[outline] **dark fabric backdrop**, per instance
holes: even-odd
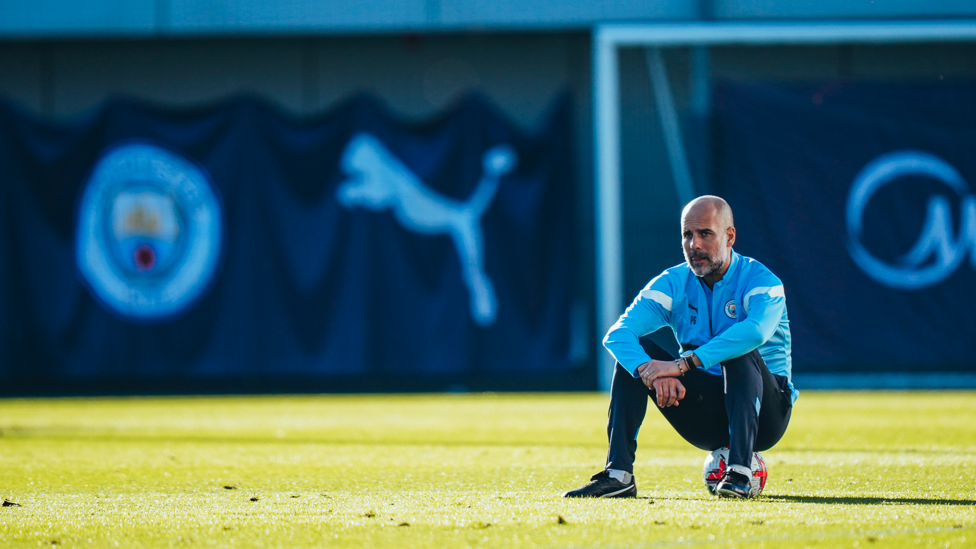
[[[452,380],[559,374],[568,368],[568,327],[572,271],[572,170],[567,98],[560,99],[539,131],[524,133],[475,93],[435,119],[422,123],[404,123],[369,96],[356,96],[323,116],[299,121],[250,96],[191,110],[166,109],[123,98],[112,100],[91,115],[63,124],[42,123],[9,104],[0,104],[0,374],[8,391],[21,380],[69,381],[76,380],[271,378],[293,376],[318,379],[346,377],[362,380],[349,389],[371,391],[370,379],[384,379],[386,390],[418,378]],[[110,148],[126,142],[148,142],[174,152],[199,165],[208,174],[222,203],[223,231],[220,265],[207,292],[180,314],[149,321],[122,316],[96,298],[76,265],[75,242],[79,202],[96,161]],[[416,234],[399,223],[390,210],[345,209],[336,200],[336,189],[347,177],[339,163],[350,137],[363,131],[374,135],[428,187],[462,202],[474,192],[483,173],[482,154],[499,143],[514,147],[518,166],[503,179],[482,220],[485,268],[498,297],[495,323],[482,327],[473,321],[457,249],[446,234]]]
[[[976,327],[973,317],[976,295],[976,209],[967,212],[976,188],[976,85],[837,84],[817,85],[769,85],[723,84],[716,91],[715,158],[714,170],[719,193],[728,199],[736,215],[739,252],[762,261],[784,280],[794,342],[793,355],[796,372],[841,371],[976,371],[972,342]],[[961,261],[944,271],[942,281],[913,288],[882,281],[852,260],[852,238],[874,258],[906,275],[937,264],[941,255],[932,252],[919,265],[909,265],[904,257],[922,236],[934,201],[947,200],[951,226],[948,237],[933,241]],[[863,233],[855,238],[849,231],[848,204],[855,181],[869,172],[868,166],[892,155],[929,156],[956,170],[963,181],[962,193],[932,175],[905,173],[880,186],[863,207]]]

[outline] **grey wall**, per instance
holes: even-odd
[[[699,2],[683,0],[579,0],[564,2],[549,0],[497,0],[490,2],[471,0],[89,0],[0,0],[0,37],[64,37],[229,35],[254,35],[275,36],[304,33],[381,33],[415,31],[446,31],[500,29],[581,30],[599,21],[656,20],[687,19],[697,17]]]
[[[762,0],[713,0],[713,14],[714,19],[856,19],[923,18],[938,18],[971,17],[976,15],[976,3],[969,0]]]
[[[467,31],[488,29],[581,30],[602,22],[692,20],[823,19],[959,18],[976,16],[976,3],[969,0],[575,0],[361,0],[351,1],[327,0],[0,0],[0,37],[15,38],[63,37],[256,35],[275,36],[294,34]]]
[[[475,87],[490,97],[517,123],[528,129],[535,126],[561,91],[576,92],[586,102],[589,92],[589,40],[585,34],[507,35],[472,34],[448,36],[298,38],[80,41],[52,42],[0,42],[0,93],[47,117],[70,117],[95,107],[111,94],[129,94],[166,105],[186,105],[215,100],[232,93],[251,92],[265,97],[295,114],[308,114],[328,108],[347,95],[360,91],[373,92],[404,116],[420,118],[442,110],[463,91]]]

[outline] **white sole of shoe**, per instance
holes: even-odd
[[[743,499],[747,499],[751,496],[746,495],[742,495],[735,492],[723,490],[719,490],[715,493],[720,497],[731,498]]]
[[[634,486],[632,485],[620,490],[619,490],[615,492],[608,493],[601,496],[599,497],[604,498],[615,497],[630,490],[634,488]]]

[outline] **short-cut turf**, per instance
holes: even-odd
[[[762,498],[745,501],[720,500],[706,494],[700,475],[705,452],[690,447],[671,431],[652,405],[640,435],[636,472],[640,497],[628,500],[563,500],[559,494],[586,481],[604,463],[606,394],[513,394],[61,399],[0,400],[0,495],[17,504],[0,507],[0,545],[7,547],[143,546],[302,547],[657,547],[680,546],[739,547],[959,547],[976,545],[976,394],[969,392],[882,393],[805,391],[797,403],[786,438],[765,454],[770,477]]]

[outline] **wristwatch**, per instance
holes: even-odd
[[[696,367],[692,357],[694,355],[694,351],[688,350],[683,352],[679,355],[685,362],[689,370]]]

